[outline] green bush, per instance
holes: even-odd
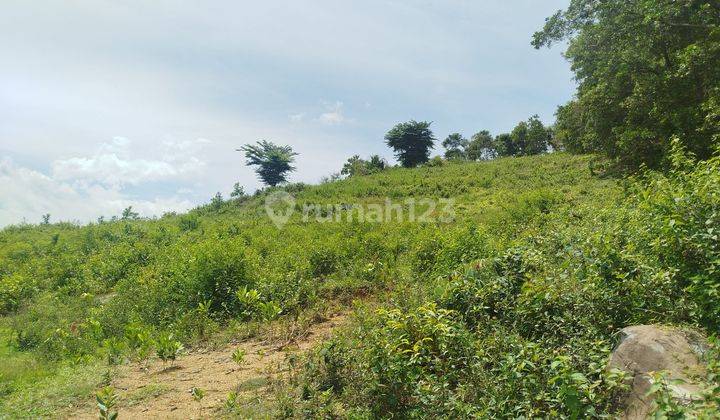
[[[178,221],[178,225],[181,231],[186,232],[197,230],[200,225],[199,217],[195,213],[190,213],[180,217]]]
[[[24,297],[31,295],[32,284],[30,284],[18,274],[12,274],[4,276],[0,276],[0,315],[1,315],[16,311]]]
[[[316,278],[326,276],[331,274],[336,270],[340,260],[340,257],[336,251],[330,248],[324,247],[312,251],[309,258],[310,272],[311,276]]]
[[[372,374],[367,391],[372,402],[371,410],[378,415],[391,412],[400,414],[413,411],[417,414],[445,397],[458,386],[463,376],[472,375],[475,362],[475,350],[471,334],[460,324],[456,313],[438,308],[432,304],[419,307],[416,311],[406,314],[398,310],[381,310],[379,314],[379,322],[382,327],[372,331],[366,339],[368,367]]]

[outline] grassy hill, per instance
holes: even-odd
[[[485,163],[455,163],[412,169],[392,168],[381,173],[313,186],[295,184],[235,200],[212,203],[183,215],[170,214],[154,220],[121,220],[81,226],[66,224],[9,227],[0,232],[0,416],[47,415],[92,393],[103,381],[104,366],[146,357],[171,341],[188,347],[249,336],[273,323],[298,323],[325,307],[355,308],[354,321],[301,362],[267,408],[268,415],[370,417],[395,413],[400,416],[583,415],[611,412],[619,378],[603,370],[615,333],[626,325],[657,322],[688,325],[714,333],[719,326],[717,225],[719,180],[716,160],[688,167],[672,175],[649,174],[645,179],[618,180],[596,173],[596,158],[557,153],[537,157],[501,159]],[[267,215],[266,199],[281,190],[293,195],[292,213],[286,225],[278,228]],[[393,214],[403,213],[403,219],[384,217],[390,203]],[[407,220],[412,210],[424,220]]]

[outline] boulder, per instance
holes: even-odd
[[[705,377],[705,365],[701,362],[702,354],[706,351],[707,345],[706,339],[696,332],[657,325],[641,325],[624,328],[620,333],[620,341],[611,356],[608,368],[617,368],[633,374],[630,390],[622,401],[624,412],[623,419],[645,419],[653,410],[653,397],[647,395],[652,383],[651,372],[666,371],[668,381],[679,379],[681,383],[668,385],[673,397],[683,404],[698,398],[700,389],[694,378]]]

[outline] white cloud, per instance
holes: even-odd
[[[136,198],[148,203],[164,202],[159,196],[179,196],[196,204],[208,201],[217,190],[227,195],[235,181],[250,191],[261,185],[236,148],[263,138],[290,145],[300,153],[292,181],[313,182],[337,169],[347,157],[361,150],[390,154],[381,139],[384,132],[402,119],[430,119],[439,138],[452,131],[471,133],[481,128],[499,132],[535,113],[550,119],[558,103],[566,101],[573,91],[572,76],[558,51],[534,51],[527,37],[567,0],[407,2],[399,1],[338,2],[333,0],[260,2],[192,1],[176,4],[130,0],[120,2],[7,0],[0,14],[0,49],[4,54],[0,72],[0,156],[12,157],[27,167],[44,168],[35,183],[46,177],[55,189],[69,188],[65,209],[77,209],[80,220],[92,211],[76,203],[96,187],[105,191],[108,202]],[[9,195],[10,186],[0,188],[0,207],[19,200],[34,208],[33,202]],[[314,109],[307,104],[317,98],[344,98],[348,106],[332,101]],[[43,196],[29,190],[12,189],[13,193],[35,197],[43,208]],[[212,144],[188,140],[204,137],[213,139]],[[97,212],[110,214],[100,202]],[[97,202],[100,192],[91,193]]]
[[[25,220],[32,223],[39,222],[42,214],[50,213],[53,221],[70,221],[89,222],[102,215],[106,216],[119,215],[125,207],[131,206],[143,216],[159,215],[167,211],[183,211],[195,206],[192,202],[175,197],[157,198],[147,200],[128,198],[116,187],[109,187],[98,184],[70,183],[61,181],[37,171],[18,165],[6,158],[0,161],[0,226]]]
[[[209,141],[204,139],[178,142],[174,141],[164,141],[162,155],[159,159],[132,158],[131,140],[121,137],[115,137],[112,141],[101,145],[98,152],[88,157],[75,157],[53,161],[52,172],[54,178],[63,181],[73,180],[89,182],[98,182],[109,186],[137,185],[143,182],[165,180],[200,173],[206,164],[196,156]]]
[[[338,125],[347,122],[351,121],[344,116],[343,111],[343,102],[337,101],[333,104],[326,104],[327,109],[328,108],[327,112],[323,113],[318,117],[318,121],[324,124],[329,125]]]
[[[304,119],[305,115],[305,113],[299,113],[297,114],[292,114],[288,116],[289,120],[292,122],[300,122]]]

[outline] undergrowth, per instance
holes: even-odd
[[[65,367],[142,360],[157,354],[171,361],[186,347],[257,329],[253,326],[296,321],[332,302],[348,302],[371,295],[384,296],[374,309],[357,309],[352,325],[294,365],[289,382],[278,388],[274,415],[281,417],[513,417],[554,416],[571,418],[611,415],[624,388],[623,373],[604,369],[618,330],[637,323],[683,324],[712,333],[718,330],[719,251],[717,242],[720,165],[718,159],[696,163],[676,149],[675,170],[667,175],[650,172],[622,181],[596,175],[595,157],[554,154],[529,158],[500,159],[489,163],[455,163],[412,169],[399,168],[315,186],[293,184],[281,188],[294,195],[296,211],[308,204],[368,205],[412,198],[453,199],[455,218],[451,223],[304,221],[298,210],[280,231],[266,216],[263,199],[278,188],[259,192],[253,197],[201,207],[185,215],[169,215],[156,220],[119,221],[80,226],[64,223],[40,226],[19,225],[0,230],[0,349],[9,362],[2,368],[0,414],[31,412],[29,395],[56,395],[35,383],[62,377]]]
[[[619,330],[629,325],[654,323],[690,326],[715,335],[719,328],[720,249],[717,235],[720,228],[720,158],[697,163],[676,146],[674,170],[665,174],[648,172],[624,182],[626,196],[616,205],[599,206],[595,203],[556,208],[503,247],[485,247],[487,255],[452,268],[437,258],[423,266],[430,274],[432,294],[411,304],[391,303],[388,307],[364,313],[353,326],[315,351],[292,374],[277,409],[280,417],[337,417],[370,418],[395,416],[402,418],[432,418],[605,417],[617,414],[619,398],[627,389],[626,373],[605,368]],[[656,410],[659,416],[715,418],[720,412],[720,383],[717,376],[717,348],[707,354],[709,371],[702,400],[689,405],[678,405],[659,385]],[[427,255],[443,255],[450,247],[424,244],[438,250]]]

